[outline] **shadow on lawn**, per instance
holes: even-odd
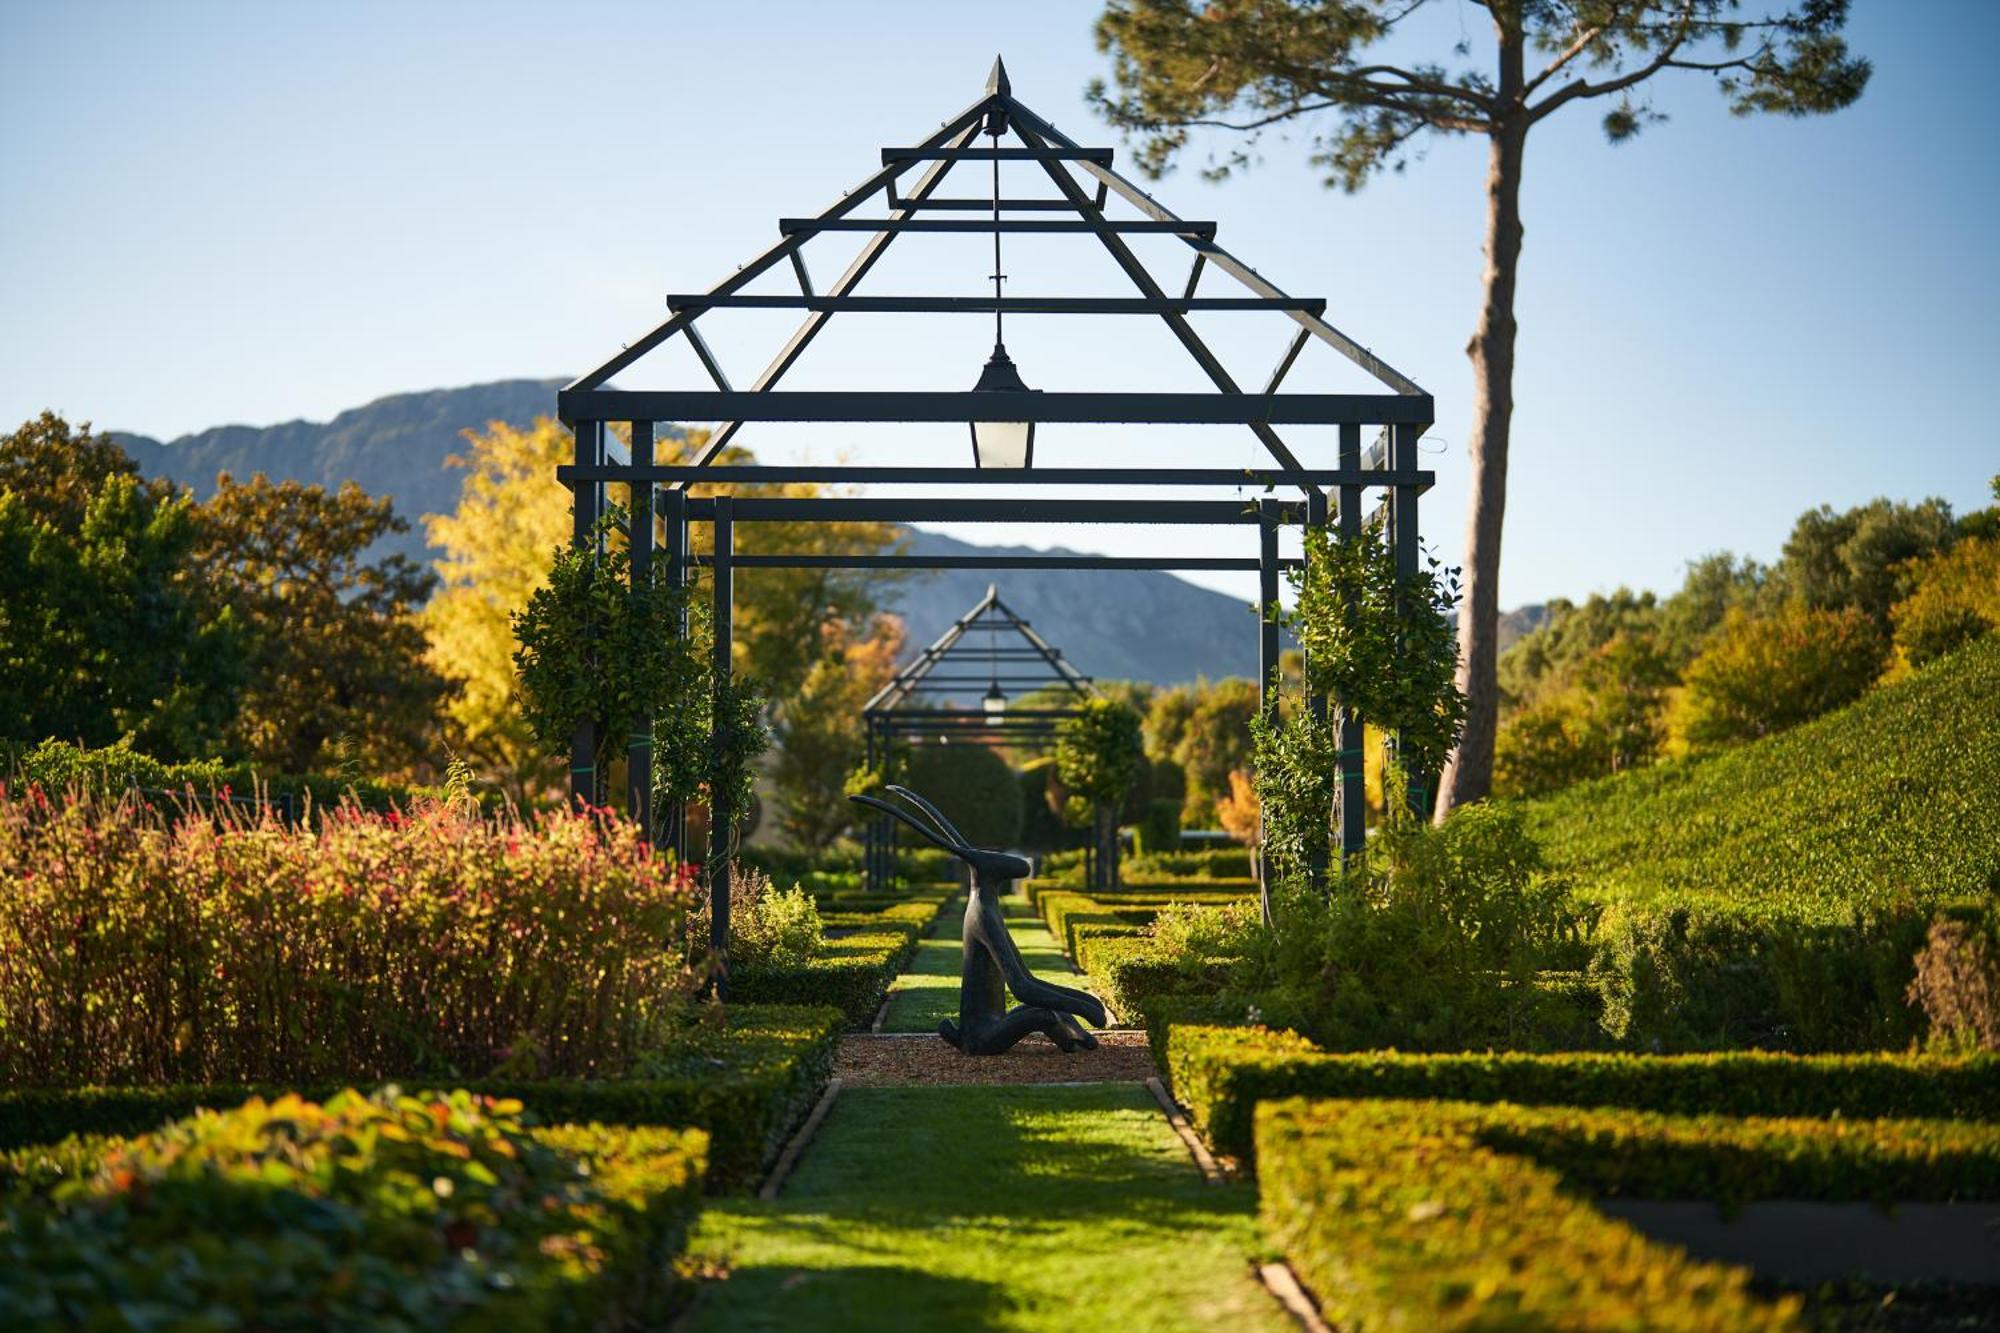
[[[951,1328],[1120,1326],[1143,1310],[1180,1309],[1190,1327],[1208,1326],[1193,1308],[1245,1281],[1255,1235],[1255,1193],[1246,1186],[1212,1187],[1203,1182],[1142,1088],[1114,1084],[1081,1087],[859,1088],[842,1095],[783,1198],[767,1205],[744,1199],[713,1200],[700,1247],[733,1266],[729,1279],[707,1291],[690,1325],[699,1328]]]

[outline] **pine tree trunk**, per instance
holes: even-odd
[[[1478,326],[1467,348],[1474,369],[1474,409],[1468,446],[1471,475],[1465,554],[1465,584],[1459,631],[1460,653],[1456,682],[1469,701],[1464,732],[1442,775],[1436,814],[1440,821],[1456,807],[1487,797],[1491,789],[1498,714],[1497,660],[1498,593],[1517,328],[1515,316],[1516,279],[1523,232],[1519,206],[1526,124],[1510,119],[1495,126],[1490,139],[1483,305]]]

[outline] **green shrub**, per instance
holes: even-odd
[[[791,965],[770,962],[752,963],[732,971],[729,994],[734,1001],[753,1004],[824,1005],[841,1010],[849,1029],[864,1029],[870,1024],[890,985],[914,949],[917,931],[905,929],[844,936],[827,941],[820,954],[807,962]]]
[[[1171,852],[1178,847],[1180,834],[1180,819],[1183,797],[1153,797],[1146,802],[1143,816],[1135,827],[1135,844],[1140,855]]]
[[[1962,540],[1949,550],[1919,563],[1911,573],[1915,586],[1909,596],[1893,608],[1894,641],[1910,665],[1923,666],[2000,627],[2000,537]]]
[[[1848,708],[1775,737],[1713,757],[1667,763],[1580,786],[1522,807],[1549,863],[1575,880],[1581,900],[1607,909],[1592,970],[1603,986],[1608,1024],[1627,1044],[1675,1046],[1761,1042],[1808,1049],[1899,1045],[1921,1034],[1921,1017],[1905,996],[1929,923],[1947,911],[1991,914],[2000,877],[2000,727],[2000,639],[1975,643],[1902,681],[1876,689]]]
[[[197,1115],[130,1142],[101,1143],[56,1180],[33,1159],[0,1216],[0,1322],[12,1327],[96,1325],[117,1310],[121,1326],[611,1328],[666,1319],[686,1289],[672,1265],[699,1204],[706,1136],[697,1130],[525,1127],[518,1105],[459,1092],[408,1097],[389,1087],[371,1096],[345,1091],[321,1105],[293,1096]],[[0,1172],[22,1171],[19,1153]]]
[[[498,1068],[563,1075],[621,1071],[671,1026],[697,980],[661,943],[678,936],[694,896],[690,883],[622,821],[558,814],[530,823],[509,813],[485,819],[441,804],[377,817],[348,806],[293,829],[236,813],[173,820],[133,800],[51,800],[35,789],[0,796],[0,1081],[14,1083],[285,1081],[482,1076]]]
[[[1878,628],[1859,607],[1829,610],[1790,605],[1768,616],[1753,616],[1739,608],[1731,610],[1706,647],[1686,667],[1674,725],[1678,734],[1695,750],[1734,745],[1785,730],[1854,701],[1872,684],[1883,669],[1886,645]]]
[[[311,807],[332,811],[347,801],[378,812],[442,800],[450,794],[444,787],[386,783],[359,775],[262,773],[250,764],[231,764],[215,759],[166,763],[131,747],[126,741],[94,749],[52,739],[0,757],[0,765],[14,786],[39,785],[51,793],[77,790],[115,798],[134,788],[173,796],[191,790],[196,799],[252,802],[260,798],[276,802],[289,798],[296,816]]]
[[[1187,877],[1211,879],[1252,879],[1255,873],[1251,855],[1247,849],[1233,846],[1190,851],[1176,850],[1149,852],[1131,859],[1122,869],[1128,879]]]
[[[1289,1031],[1173,1023],[1165,1035],[1160,1061],[1177,1098],[1216,1151],[1248,1159],[1256,1104],[1286,1097],[1397,1098],[1611,1107],[1680,1114],[1929,1118],[2000,1122],[2000,1058],[1874,1054],[1807,1057],[1748,1052],[1685,1056],[1651,1056],[1605,1053],[1479,1053],[1422,1055],[1387,1052],[1330,1053]]]
[[[942,742],[910,746],[901,782],[934,802],[973,845],[1006,847],[1018,842],[1022,826],[1022,790],[1011,769],[998,752],[982,744]]]
[[[1534,983],[1543,970],[1580,965],[1588,920],[1572,904],[1566,882],[1548,872],[1518,813],[1477,804],[1459,811],[1440,828],[1406,820],[1381,830],[1328,896],[1306,891],[1287,894],[1276,905],[1276,929],[1258,932],[1259,953],[1237,988],[1244,993],[1272,992],[1264,1004],[1303,1021],[1314,1038],[1346,1050],[1387,1046],[1435,1050],[1489,1045],[1544,1046],[1573,1039],[1574,1010]]]
[[[611,1080],[493,1078],[471,1082],[468,1090],[483,1096],[521,1101],[542,1123],[601,1122],[613,1124],[697,1127],[710,1133],[708,1181],[716,1189],[752,1185],[820,1094],[830,1074],[844,1018],[831,1008],[731,1005],[716,1021],[687,1025],[637,1062],[627,1077]],[[235,1085],[0,1090],[0,1149],[49,1143],[70,1134],[132,1135],[201,1109],[222,1109],[253,1097],[277,1098],[286,1094],[284,1087]],[[336,1083],[298,1089],[314,1099],[334,1096],[340,1089]]]
[[[1295,1099],[1260,1106],[1256,1126],[1262,1212],[1268,1237],[1317,1296],[1330,1324],[1374,1328],[1566,1327],[1729,1330],[1798,1327],[1801,1305],[1796,1296],[1765,1302],[1749,1289],[1748,1269],[1691,1261],[1678,1247],[1654,1243],[1591,1205],[1591,1194],[1658,1198],[1886,1200],[2000,1197],[2000,1131],[1991,1126],[1909,1121],[1679,1119],[1628,1112],[1386,1100],[1319,1102]]]

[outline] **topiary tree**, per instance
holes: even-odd
[[[983,744],[942,740],[932,743],[910,745],[902,761],[900,781],[934,802],[974,845],[1005,848],[1017,845],[1022,829],[1022,789],[1010,766],[996,751]]]
[[[1117,886],[1117,815],[1124,798],[1137,779],[1145,760],[1141,718],[1132,708],[1110,699],[1092,698],[1058,726],[1055,759],[1061,782],[1094,806],[1098,889]]]

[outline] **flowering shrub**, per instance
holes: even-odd
[[[588,1125],[529,1130],[519,1105],[457,1092],[409,1097],[390,1086],[369,1097],[347,1090],[322,1105],[293,1096],[193,1116],[131,1141],[77,1140],[0,1157],[0,1323],[8,1327],[347,1328],[615,1328],[662,1319],[685,1291],[672,1265],[698,1204],[707,1136],[697,1131]]]
[[[618,1073],[672,1021],[696,980],[667,942],[680,936],[694,886],[629,826],[591,813],[528,821],[435,805],[377,816],[346,805],[296,829],[240,813],[192,814],[80,795],[54,799],[35,787],[0,797],[0,1082],[37,1085],[101,1082],[317,1081],[437,1075]]]

